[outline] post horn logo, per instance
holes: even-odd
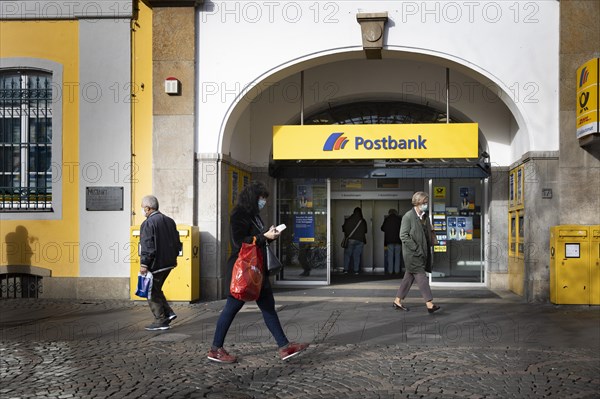
[[[335,132],[330,135],[327,139],[323,147],[323,151],[330,151],[343,149],[349,140],[343,136],[344,132]]]

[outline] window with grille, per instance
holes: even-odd
[[[9,70],[0,70],[0,212],[52,211],[52,73],[31,69],[11,69]]]

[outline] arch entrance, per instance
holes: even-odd
[[[360,278],[385,277],[388,272],[381,225],[390,208],[402,214],[411,208],[410,198],[415,190],[430,193],[432,207],[430,216],[441,244],[434,249],[437,267],[432,276],[432,284],[486,285],[485,249],[491,222],[488,216],[491,161],[507,152],[518,128],[517,119],[498,95],[494,97],[486,83],[462,72],[453,71],[454,97],[446,89],[446,68],[431,60],[390,59],[374,63],[363,60],[337,61],[307,68],[303,73],[278,74],[279,80],[263,84],[260,92],[248,93],[232,110],[222,132],[223,152],[231,155],[234,173],[230,173],[229,190],[237,191],[243,177],[270,180],[276,201],[267,218],[274,224],[284,223],[289,227],[276,248],[285,266],[276,284],[330,284],[343,277],[344,256],[340,246],[342,222],[356,206],[360,206],[369,222],[368,242],[361,257]],[[333,161],[298,159],[281,161],[272,159],[272,131],[274,125],[336,125],[450,123],[477,122],[479,127],[477,156],[463,159],[342,159]],[[229,192],[230,205],[236,193]]]

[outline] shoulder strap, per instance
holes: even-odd
[[[362,219],[360,219],[355,227],[348,236],[348,237],[352,236],[352,235],[357,229],[361,223],[362,221]]]
[[[264,226],[260,219],[253,217],[252,220],[252,222],[254,225],[261,233],[264,228]]]

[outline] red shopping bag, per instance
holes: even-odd
[[[254,241],[252,244],[243,243],[232,271],[232,277],[230,287],[231,295],[238,300],[247,301],[254,301],[258,299],[262,285],[263,278],[262,263],[263,265],[262,253]]]

